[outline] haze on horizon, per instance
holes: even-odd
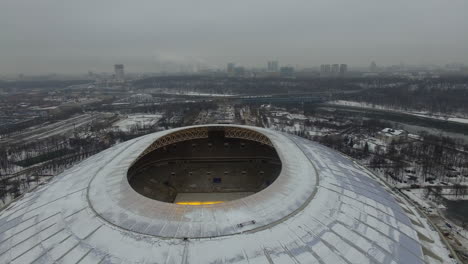
[[[110,72],[114,63],[123,63],[129,72],[158,72],[164,63],[204,65],[213,68],[224,68],[226,63],[232,61],[245,66],[264,66],[267,60],[278,60],[283,65],[316,66],[323,63],[346,63],[352,66],[367,66],[373,60],[380,65],[405,64],[444,64],[453,62],[468,63],[468,17],[468,1],[464,0],[399,0],[387,1],[365,0],[294,0],[286,1],[264,0],[236,1],[202,0],[198,1],[104,0],[97,1],[87,0],[74,1],[46,0],[3,0],[0,4],[0,74],[21,73],[27,74],[50,73],[84,73],[89,70]]]

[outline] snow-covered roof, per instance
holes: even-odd
[[[403,134],[406,132],[403,130],[401,130],[389,128],[385,128],[381,131],[384,133],[390,136],[398,136]]]
[[[219,204],[194,206],[164,203],[140,195],[130,187],[127,178],[127,169],[143,151],[159,138],[182,128],[155,133],[119,144],[90,158],[57,176],[49,183],[36,189],[0,212],[0,263],[213,263],[423,263],[424,258],[420,240],[411,220],[395,198],[358,165],[349,159],[334,151],[305,139],[261,128],[234,126],[256,131],[269,138],[277,152],[282,163],[282,170],[276,181],[264,190],[247,197]]]
[[[38,106],[34,106],[29,108],[31,109],[29,110],[40,111],[44,111],[55,110],[59,108],[58,106],[41,107]]]

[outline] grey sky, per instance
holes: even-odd
[[[277,59],[282,64],[314,66],[324,63],[346,63],[359,66],[368,65],[373,59],[379,64],[443,64],[453,62],[468,63],[468,0],[248,0],[174,0],[170,1],[142,0],[0,0],[0,73],[83,73],[89,71],[111,71],[113,63],[124,63],[127,71],[159,71],[162,62],[183,63],[197,63],[222,67],[229,61],[248,66],[262,66],[270,59]]]

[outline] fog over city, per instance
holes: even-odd
[[[17,1],[3,0],[0,4],[0,72],[33,74],[50,73],[81,73],[89,71],[109,71],[109,64],[124,63],[128,72],[159,71],[164,63],[203,65],[210,68],[225,68],[226,62],[233,61],[252,67],[263,65],[269,59],[277,59],[283,64],[304,67],[316,66],[322,63],[344,62],[354,66],[368,66],[372,60],[384,65],[405,63],[414,65],[427,64],[468,63],[468,21],[467,16],[468,2],[464,0],[442,1],[438,0],[386,1],[365,0],[353,1],[346,0],[286,1],[258,0],[250,1],[224,1],[214,0],[192,1],[117,1],[105,0],[97,1],[21,0]]]
[[[0,263],[96,263],[119,264],[150,263],[309,264],[360,263],[468,264],[468,0],[131,0],[0,0]]]

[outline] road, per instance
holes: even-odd
[[[76,128],[86,125],[99,118],[104,117],[104,114],[98,113],[92,113],[90,114],[84,114],[77,116],[72,117],[68,119],[45,125],[41,125],[33,127],[23,132],[7,137],[3,138],[0,142],[0,144],[13,144],[22,142],[23,143],[38,140],[44,139],[52,136],[59,135],[67,135],[71,134],[74,130]]]
[[[59,162],[66,163],[67,161],[71,161],[82,157],[86,158],[99,152],[100,152],[100,150],[96,150],[96,151],[87,152],[83,153],[69,154],[55,159],[49,160],[45,162],[34,165],[22,170],[10,175],[4,175],[2,179],[4,180],[8,180],[24,176],[29,174],[29,175],[33,174],[42,169],[42,168],[54,163]]]

